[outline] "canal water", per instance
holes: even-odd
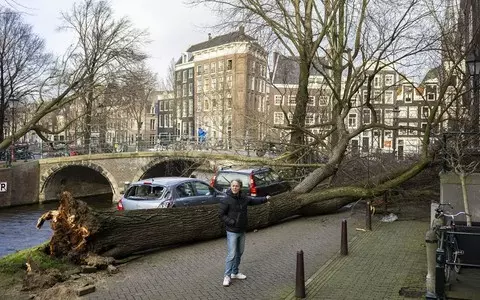
[[[52,235],[49,221],[45,222],[40,230],[36,228],[36,223],[39,217],[44,213],[58,207],[58,202],[48,202],[50,203],[28,205],[8,208],[0,208],[0,257],[27,248],[37,245],[49,240]],[[97,209],[114,209],[115,205],[111,203],[112,195],[103,195],[94,197],[82,198],[81,200],[85,201],[91,206]]]

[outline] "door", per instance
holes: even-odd
[[[369,152],[369,137],[363,137],[362,140],[362,152],[367,153]]]
[[[197,205],[218,203],[218,201],[216,201],[216,194],[213,188],[212,188],[208,185],[202,182],[198,181],[192,183],[195,190],[195,198],[192,204]]]
[[[180,184],[175,187],[175,192],[176,196],[175,201],[175,206],[179,207],[182,206],[188,206],[195,205],[196,201],[194,188],[190,182],[186,182]]]

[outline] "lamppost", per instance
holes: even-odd
[[[400,111],[399,107],[397,106],[395,106],[392,111],[393,115],[393,123],[394,129],[392,135],[392,149],[393,157],[395,158],[397,154],[396,152],[398,132],[398,118]]]
[[[472,120],[472,127],[473,125],[472,132],[479,132],[479,111],[480,107],[479,88],[480,66],[480,50],[476,49],[475,51],[470,52],[467,56],[465,60],[468,68],[469,73],[473,80],[473,98],[471,104],[472,114],[471,112]]]

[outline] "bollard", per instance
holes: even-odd
[[[371,223],[371,204],[369,200],[366,205],[366,229],[371,231],[372,230]]]
[[[445,261],[446,259],[444,250],[440,248],[439,247],[436,251],[436,257],[435,278],[435,293],[438,299],[444,299],[445,297]]]
[[[427,299],[436,299],[435,292],[435,280],[436,262],[436,258],[437,238],[434,230],[431,229],[426,232],[425,242],[426,242],[427,265],[426,286],[427,293],[426,296]]]
[[[348,255],[348,248],[347,229],[347,220],[343,219],[345,220],[342,220],[341,237],[341,255]]]
[[[297,251],[297,255],[296,276],[296,281],[295,296],[298,298],[305,298],[306,294],[305,293],[305,289],[304,268],[304,264],[303,251],[301,250]]]

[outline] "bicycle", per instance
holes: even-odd
[[[436,230],[438,239],[438,249],[445,249],[445,260],[444,264],[445,282],[449,282],[452,271],[452,269],[458,274],[460,273],[462,264],[460,256],[464,254],[464,251],[459,248],[457,239],[455,236],[456,227],[455,226],[455,217],[462,215],[468,215],[464,212],[459,212],[455,214],[448,214],[443,210],[443,206],[448,206],[454,208],[448,203],[444,204],[441,204],[436,208],[435,219],[439,219],[444,217],[449,218],[446,225],[440,225],[434,226]]]

